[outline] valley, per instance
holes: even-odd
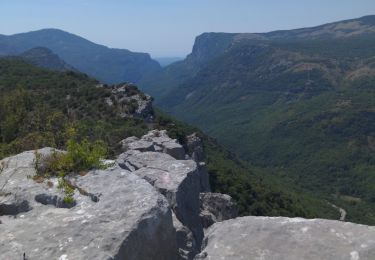
[[[29,1],[3,0],[0,33],[0,234],[0,259],[81,260],[241,260],[245,259],[280,260],[375,260],[375,20],[373,0],[324,2],[220,0],[192,1],[49,1],[41,0]]]
[[[375,223],[374,208],[374,152],[371,141],[375,133],[374,117],[375,97],[374,85],[375,81],[374,57],[375,53],[375,16],[367,17],[310,28],[275,32],[263,34],[238,34],[208,33],[197,37],[192,53],[183,61],[167,66],[163,71],[141,81],[141,89],[155,96],[157,105],[177,117],[201,128],[238,156],[269,175],[281,177],[291,187],[297,186],[321,196],[331,202],[346,208],[348,212],[347,220],[371,224]],[[353,201],[344,200],[346,196],[359,197],[360,200]]]

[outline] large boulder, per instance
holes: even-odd
[[[199,196],[201,189],[201,172],[197,163],[192,160],[180,160],[186,156],[183,147],[174,140],[168,137],[164,131],[155,131],[155,129],[140,139],[127,139],[122,142],[126,151],[118,157],[117,162],[121,167],[146,180],[151,184],[162,194],[166,197],[177,219],[184,227],[175,226],[179,234],[185,234],[186,239],[180,239],[177,241],[188,241],[189,245],[179,243],[178,247],[183,250],[187,251],[187,259],[191,259],[191,256],[199,251],[203,237],[203,228],[200,217],[200,203]],[[148,142],[154,145],[153,151],[143,149],[143,147],[149,147],[143,143]],[[172,147],[172,145],[182,149],[179,153],[172,149],[166,149],[166,147]],[[193,238],[188,237],[191,231]]]
[[[24,254],[26,259],[78,259],[127,259],[131,260],[168,259],[172,260],[177,259],[176,234],[172,221],[171,211],[166,199],[147,182],[134,174],[115,166],[111,169],[90,171],[84,176],[70,176],[69,181],[76,187],[74,195],[75,204],[67,205],[62,204],[64,194],[57,186],[57,178],[35,179],[35,154],[31,151],[1,161],[4,168],[0,176],[0,186],[1,190],[0,199],[0,251],[1,259],[22,259]],[[38,152],[45,155],[52,149],[43,149]]]
[[[200,186],[200,178],[197,164],[191,160],[177,160],[168,154],[156,152],[149,152],[129,151],[122,154],[118,158],[118,164],[125,169],[132,171],[132,173],[146,180],[156,188],[159,192],[165,196],[177,218],[183,225],[190,229],[194,236],[195,243],[199,249],[203,238],[203,228],[200,220],[199,213],[200,204],[199,200]]]
[[[229,195],[217,193],[200,193],[200,206],[201,212],[200,214],[202,222],[203,227],[206,228],[217,222],[219,222],[230,219],[238,217],[238,211],[236,205],[233,200]]]
[[[178,143],[176,139],[169,138],[165,130],[152,130],[141,138],[131,137],[124,139],[121,143],[123,151],[129,151],[135,150],[143,152],[146,151],[153,151],[165,153],[170,155],[174,158],[180,160],[185,160],[185,151],[182,145]]]
[[[203,251],[194,259],[214,259],[233,260],[237,259],[292,260],[329,260],[336,259],[359,260],[371,260],[375,259],[375,227],[371,227],[367,226],[330,220],[275,217],[242,217],[217,223],[208,229],[204,242]]]

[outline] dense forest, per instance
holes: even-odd
[[[262,169],[259,169],[239,160],[233,155],[218,145],[216,141],[203,134],[200,130],[179,122],[157,110],[154,121],[150,123],[138,118],[122,117],[117,112],[117,106],[126,107],[130,112],[134,110],[134,103],[109,105],[105,100],[110,99],[116,101],[110,88],[83,74],[72,72],[56,72],[38,68],[18,58],[2,58],[0,64],[0,158],[28,150],[36,149],[47,146],[66,149],[71,129],[75,129],[77,140],[101,141],[107,145],[108,157],[115,157],[119,152],[119,141],[130,136],[141,136],[152,128],[167,129],[170,136],[177,139],[184,145],[186,135],[196,132],[202,137],[204,141],[211,184],[214,191],[230,194],[237,201],[241,215],[255,215],[315,217],[338,219],[339,213],[323,199],[315,195],[291,187],[280,178],[272,176]],[[131,95],[135,94],[144,95],[133,86],[127,90]]]
[[[360,223],[375,224],[375,151],[374,147],[375,131],[375,36],[373,32],[375,16],[352,20],[312,28],[259,34],[206,33],[198,37],[191,54],[183,61],[168,66],[160,73],[144,80],[141,88],[154,94],[156,105],[180,119],[200,128],[240,158],[269,175],[280,178],[291,187],[299,187],[343,208],[348,211],[347,220]]]

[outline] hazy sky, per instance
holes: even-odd
[[[358,17],[375,13],[375,0],[0,0],[0,34],[11,34],[46,28],[59,28],[84,37],[92,41],[112,47],[125,48],[135,51],[148,52],[154,57],[171,56],[184,56],[190,52],[196,36],[204,32],[262,32],[281,29],[287,29],[317,25],[328,22]]]

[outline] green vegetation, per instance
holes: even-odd
[[[277,92],[247,92],[248,100],[239,101],[220,104],[212,100],[205,100],[198,104],[189,103],[178,108],[175,112],[185,119],[200,126],[210,134],[215,137],[230,150],[257,167],[284,179],[290,183],[290,187],[298,186],[340,206],[348,211],[348,220],[362,223],[371,224],[375,223],[374,185],[375,159],[373,146],[371,141],[375,134],[375,119],[374,106],[375,94],[371,86],[375,83],[374,78],[368,78],[361,81],[353,82],[349,89],[344,84],[339,92],[329,90],[312,95],[305,91],[294,95]],[[350,202],[338,199],[344,195],[362,198],[360,202]],[[213,94],[213,96],[220,96],[225,94]]]
[[[74,197],[73,199],[74,193],[74,188],[71,187],[63,177],[60,177],[58,183],[58,188],[63,190],[65,194],[65,196],[63,199],[64,203],[69,204],[73,204],[74,202]]]
[[[32,150],[48,146],[67,150],[67,154],[55,153],[49,158],[41,158],[37,153],[35,162],[38,173],[34,180],[40,181],[51,176],[60,176],[59,187],[64,190],[66,195],[64,201],[69,204],[73,202],[74,188],[67,183],[64,178],[68,173],[77,173],[95,168],[103,167],[101,160],[107,155],[114,156],[118,147],[118,142],[126,137],[135,135],[139,136],[145,133],[148,129],[145,123],[141,120],[119,117],[116,112],[118,107],[132,109],[135,104],[129,103],[114,104],[114,107],[110,107],[105,103],[105,98],[115,99],[109,89],[102,87],[97,87],[98,82],[89,78],[85,75],[72,72],[61,73],[40,69],[26,63],[20,59],[8,58],[10,59],[0,59],[0,158],[27,150]],[[134,88],[131,93],[139,91]]]
[[[141,120],[119,117],[116,112],[118,103],[111,107],[104,101],[107,97],[116,102],[116,98],[111,98],[112,93],[109,88],[97,87],[97,82],[84,75],[72,72],[58,73],[37,68],[17,59],[0,59],[0,139],[0,152],[2,157],[28,150],[32,150],[48,146],[68,151],[66,154],[56,153],[49,158],[36,158],[36,166],[39,170],[39,175],[36,181],[41,181],[51,175],[60,176],[60,187],[66,193],[65,202],[73,203],[72,196],[75,189],[64,178],[66,174],[75,173],[82,174],[89,169],[101,167],[100,160],[107,150],[110,157],[119,153],[118,141],[130,136],[141,136],[150,129],[167,129],[170,136],[179,140],[182,144],[186,144],[186,135],[196,132],[203,138],[207,155],[208,168],[214,191],[228,193],[237,201],[241,214],[268,215],[338,218],[338,212],[321,199],[302,190],[290,188],[291,185],[283,180],[244,162],[237,160],[234,155],[219,146],[214,139],[209,138],[197,129],[178,122],[160,113],[156,114],[155,123],[147,125]],[[132,106],[125,103],[120,106]],[[134,88],[129,91],[139,91]]]
[[[84,75],[71,72],[61,73],[40,69],[30,65],[19,59],[0,59],[0,158],[27,150],[31,150],[47,146],[66,149],[69,138],[69,129],[74,128],[79,138],[85,137],[89,142],[101,140],[107,144],[111,157],[115,152],[119,141],[125,137],[132,136],[140,136],[146,132],[148,128],[142,120],[127,118],[121,118],[117,113],[117,107],[126,107],[130,110],[133,105],[129,103],[115,104],[115,107],[109,107],[104,98],[110,98],[114,100],[111,90],[103,87],[97,87],[98,82]]]
[[[36,152],[35,167],[37,171],[37,177],[41,176],[42,177],[56,176],[63,177],[70,173],[79,173],[93,169],[99,169],[106,168],[102,161],[107,156],[107,150],[104,143],[100,141],[93,143],[88,142],[86,138],[79,143],[73,139],[69,139],[67,147],[67,152],[65,153],[55,151],[51,156],[41,158],[41,155]]]
[[[21,57],[25,60],[39,67],[57,71],[75,71],[75,69],[67,64],[62,60],[55,54],[50,50],[47,48],[41,47],[37,47],[32,49],[31,49],[19,55]]]
[[[56,151],[50,155],[46,156],[40,155],[36,149],[35,154],[35,164],[36,174],[34,177],[35,182],[41,181],[52,176],[59,176],[59,181],[58,188],[62,189],[65,193],[64,202],[71,205],[74,201],[73,197],[75,188],[66,181],[65,177],[69,174],[82,174],[92,169],[104,169],[106,166],[102,163],[108,153],[105,144],[102,142],[98,141],[94,143],[90,143],[87,139],[83,139],[80,143],[76,140],[76,135],[74,129],[70,129],[71,138],[67,141],[67,152],[60,152]]]
[[[198,129],[177,121],[159,111],[157,115],[156,127],[167,129],[169,136],[178,140],[181,144],[186,144],[186,136],[195,132],[203,139],[205,152],[207,156],[207,165],[209,173],[211,187],[213,191],[231,195],[238,204],[240,215],[279,216],[339,219],[339,213],[322,198],[295,187],[287,183],[282,179],[272,175],[263,170],[253,166],[243,161],[236,159],[235,155],[222,148],[216,141],[204,134]]]

